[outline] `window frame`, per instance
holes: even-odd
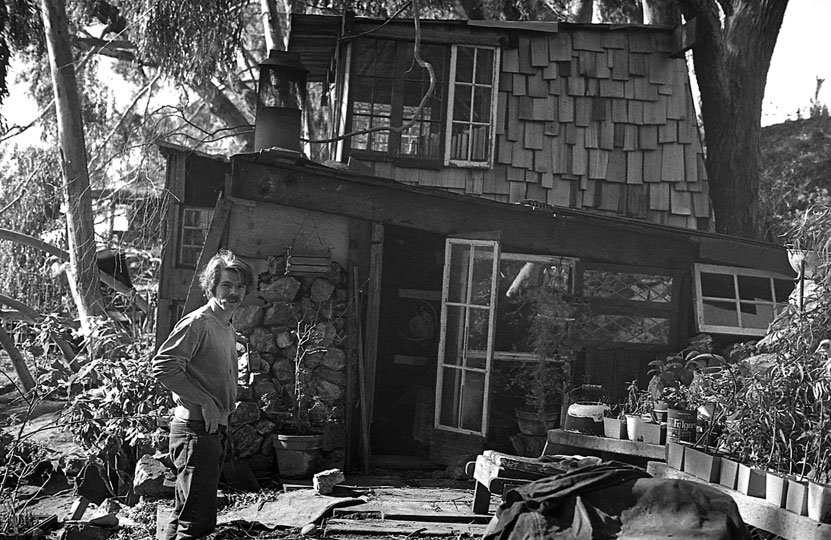
[[[204,242],[208,234],[215,209],[211,207],[187,206],[182,205],[180,216],[181,224],[179,228],[178,243],[176,254],[176,266],[184,268],[197,268],[199,254],[204,246]],[[186,230],[196,230],[196,227],[190,227],[186,226],[186,213],[190,211],[192,212],[207,213],[207,228],[202,228],[204,235],[202,244],[198,246],[194,244],[185,244],[184,238]],[[196,261],[192,264],[186,261],[183,256],[185,248],[198,248],[200,252],[197,252]]]
[[[439,147],[435,155],[431,156],[404,154],[400,153],[402,134],[393,131],[389,132],[387,150],[379,151],[352,147],[352,136],[342,146],[340,154],[343,158],[352,157],[369,161],[384,161],[402,165],[437,169],[443,166],[484,169],[491,169],[495,160],[496,142],[496,123],[499,95],[499,76],[501,65],[501,49],[497,46],[467,43],[458,44],[427,42],[426,45],[443,47],[445,51],[444,65],[441,80],[437,82],[443,86],[436,96],[443,106],[438,116],[445,115],[444,119],[440,120]],[[456,77],[456,67],[459,46],[493,51],[493,57],[489,133],[489,140],[487,144],[487,159],[482,161],[459,160],[450,158]],[[355,79],[360,76],[356,70],[355,52],[356,42],[349,44],[347,52],[348,70],[345,76],[349,99],[345,101],[344,121],[340,130],[344,133],[355,131]],[[393,77],[394,82],[390,121],[392,125],[402,125],[404,116],[403,101],[396,91],[399,77]],[[402,46],[411,48],[414,42],[386,37],[372,38],[373,39],[395,43],[396,47],[396,63],[402,55]]]
[[[471,44],[453,44],[451,48],[451,55],[447,85],[448,90],[446,120],[444,143],[444,165],[471,168],[492,168],[494,159],[496,138],[495,134],[499,92],[499,72],[501,65],[501,49],[497,47]],[[468,47],[476,50],[483,49],[492,50],[494,54],[493,59],[492,73],[490,121],[488,125],[489,135],[489,147],[487,151],[487,160],[480,161],[451,159],[452,128],[454,121],[457,66],[459,47]],[[469,86],[476,87],[475,73]],[[474,69],[477,64],[474,60]]]
[[[728,297],[704,297],[702,292],[701,277],[702,270],[705,273],[724,275],[732,275],[734,280],[734,301],[738,325],[742,324],[741,304],[768,305],[773,305],[773,320],[777,314],[777,306],[785,306],[789,303],[787,297],[780,301],[776,296],[775,279],[792,282],[794,278],[779,273],[763,270],[731,266],[695,263],[693,271],[694,299],[696,326],[699,332],[760,337],[766,335],[767,328],[754,328],[739,326],[730,326],[709,324],[704,321],[704,300],[729,301]],[[772,301],[746,300],[741,299],[738,284],[738,276],[769,278],[770,282]]]

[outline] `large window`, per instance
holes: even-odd
[[[701,264],[695,265],[696,317],[699,331],[740,335],[763,336],[766,332],[768,326],[777,313],[787,305],[789,295],[794,289],[794,281],[786,276],[752,269]]]
[[[349,144],[352,153],[368,152],[394,159],[423,159],[472,166],[488,166],[493,144],[492,130],[496,91],[495,85],[498,50],[486,47],[420,44],[419,56],[433,67],[435,78],[433,94],[425,99],[430,86],[430,75],[415,61],[413,42],[363,38],[355,43],[352,54],[354,59],[350,82],[350,132],[371,131],[351,137]],[[405,130],[373,130],[377,128],[398,127],[408,125]],[[445,100],[449,105],[445,114]]]

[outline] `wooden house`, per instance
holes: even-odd
[[[543,270],[547,285],[579,295],[590,307],[571,382],[601,384],[616,399],[631,379],[645,384],[650,360],[682,349],[693,334],[710,333],[719,344],[760,336],[793,289],[793,277],[784,250],[777,246],[710,233],[710,210],[701,147],[685,62],[672,57],[672,29],[654,27],[460,21],[421,21],[420,56],[433,65],[435,95],[423,98],[432,81],[413,64],[413,22],[294,15],[289,52],[299,54],[311,80],[328,88],[333,135],[362,132],[330,143],[328,164],[313,162],[295,150],[272,148],[231,157],[231,173],[208,230],[202,260],[224,245],[250,260],[272,280],[278,258],[286,275],[310,282],[316,274],[289,262],[326,261],[348,274],[348,291],[341,296],[347,338],[337,401],[343,409],[333,463],[351,465],[350,456],[362,438],[373,456],[409,454],[445,464],[478,452],[484,446],[505,447],[513,426],[491,388],[495,371],[535,359],[523,332],[528,319],[516,319],[508,290],[528,263]],[[159,305],[186,290],[193,272],[172,259],[181,248],[173,235],[164,260],[183,271],[178,281],[161,284]],[[267,312],[245,320],[248,334],[278,332],[275,308],[261,293],[252,309]],[[170,180],[180,185],[201,181],[179,165]],[[421,105],[421,115],[407,130],[375,131],[371,128],[404,124]],[[357,403],[367,416],[363,422],[355,412]],[[181,164],[181,151],[167,158]],[[276,362],[280,352],[265,354]]]

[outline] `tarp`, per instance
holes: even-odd
[[[572,540],[635,539],[644,540],[673,538],[683,540],[750,540],[749,533],[732,498],[709,485],[685,480],[653,478],[643,470],[624,463],[608,461],[532,482],[509,491],[485,533],[484,540]]]

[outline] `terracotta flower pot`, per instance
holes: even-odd
[[[277,461],[281,477],[290,478],[308,478],[313,475],[320,461],[323,442],[323,436],[318,434],[314,435],[288,435],[278,434],[274,439],[275,456]]]

